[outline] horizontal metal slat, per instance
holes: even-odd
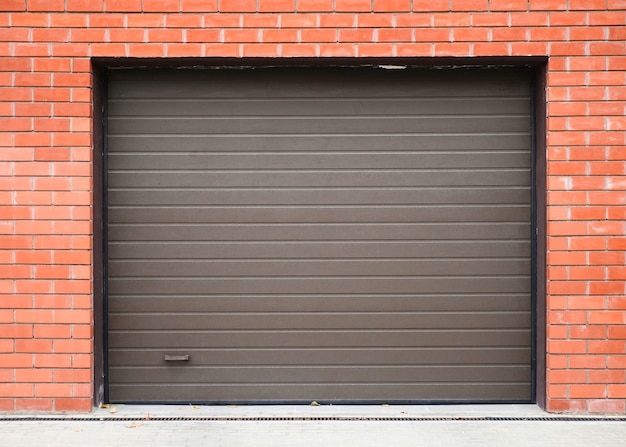
[[[233,330],[227,331],[189,331],[185,330],[173,331],[154,330],[150,331],[111,331],[109,338],[110,347],[114,349],[119,347],[164,349],[197,348],[325,348],[357,347],[368,348],[385,347],[389,348],[412,347],[476,348],[481,347],[530,347],[531,335],[530,327],[525,329],[440,330],[424,329],[383,331],[365,330],[347,330],[305,331],[301,330],[281,331],[272,330],[260,331]]]
[[[531,397],[529,380],[521,383],[411,383],[388,383],[350,384],[346,383],[336,384],[299,384],[287,385],[250,383],[225,385],[195,384],[173,386],[164,384],[148,385],[137,384],[127,385],[117,385],[111,390],[110,397],[115,402],[138,402],[154,400],[164,402],[188,403],[193,402],[221,402],[226,403],[249,402],[272,402],[293,401],[307,404],[313,401],[328,402],[360,402],[381,401],[386,402],[401,401],[405,402],[410,401],[424,402],[431,401],[469,401],[473,402],[508,401],[529,401]]]
[[[186,349],[174,351],[168,350],[169,355],[189,355],[188,365],[197,367],[252,366],[318,366],[329,365],[357,367],[398,365],[427,366],[439,365],[439,370],[451,367],[498,365],[506,364],[514,366],[528,367],[530,353],[529,348],[497,348],[492,347],[471,349],[414,348],[378,349],[369,348],[305,349]],[[162,349],[149,350],[138,348],[132,349],[120,347],[110,351],[110,361],[121,367],[161,367],[165,364]]]

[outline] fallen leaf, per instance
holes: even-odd
[[[78,428],[74,428],[76,429],[73,429],[73,432],[79,433],[77,432],[82,432],[82,429]]]
[[[113,408],[110,408],[109,413],[117,413],[118,411],[119,410],[115,407],[111,407]]]
[[[194,410],[198,410],[201,408],[198,406],[192,406],[191,409]]]
[[[143,422],[135,422],[128,425],[127,424],[126,428],[131,428],[129,429],[141,427],[143,424]]]
[[[145,417],[145,420],[150,420],[151,418],[150,414],[148,412]]]
[[[382,407],[389,407],[389,404],[382,404]]]
[[[101,403],[100,408],[105,409],[109,408],[112,405],[110,404],[102,404]]]
[[[313,400],[310,404],[310,406],[321,406],[318,402],[314,401]]]
[[[227,405],[228,408],[237,408],[240,406],[236,405],[232,404],[234,405]]]

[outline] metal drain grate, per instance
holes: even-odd
[[[366,422],[370,421],[381,422],[490,422],[505,422],[509,421],[532,422],[542,421],[549,422],[626,422],[626,417],[571,417],[567,416],[545,417],[429,417],[334,417],[295,417],[291,416],[285,417],[165,417],[140,416],[125,417],[66,417],[0,417],[0,423],[5,422],[135,422],[140,421],[173,422],[201,421],[214,422],[306,422],[327,421]]]

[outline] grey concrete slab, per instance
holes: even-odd
[[[0,415],[0,445],[14,447],[37,446],[60,447],[87,446],[137,446],[256,446],[260,447],[279,446],[299,447],[342,446],[376,447],[385,446],[531,446],[626,446],[626,418],[588,416],[564,418],[560,415],[550,415],[531,405],[478,406],[327,406],[211,407],[189,406],[119,406],[100,409],[88,414],[54,415]]]

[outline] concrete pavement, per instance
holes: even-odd
[[[547,414],[534,405],[410,406],[139,406],[113,405],[87,414],[49,415],[24,415],[0,414],[0,445],[13,447],[32,446],[64,447],[83,446],[98,447],[131,446],[135,447],[172,446],[259,446],[287,446],[291,447],[348,446],[370,447],[393,446],[564,446],[626,446],[626,416],[603,417]]]

